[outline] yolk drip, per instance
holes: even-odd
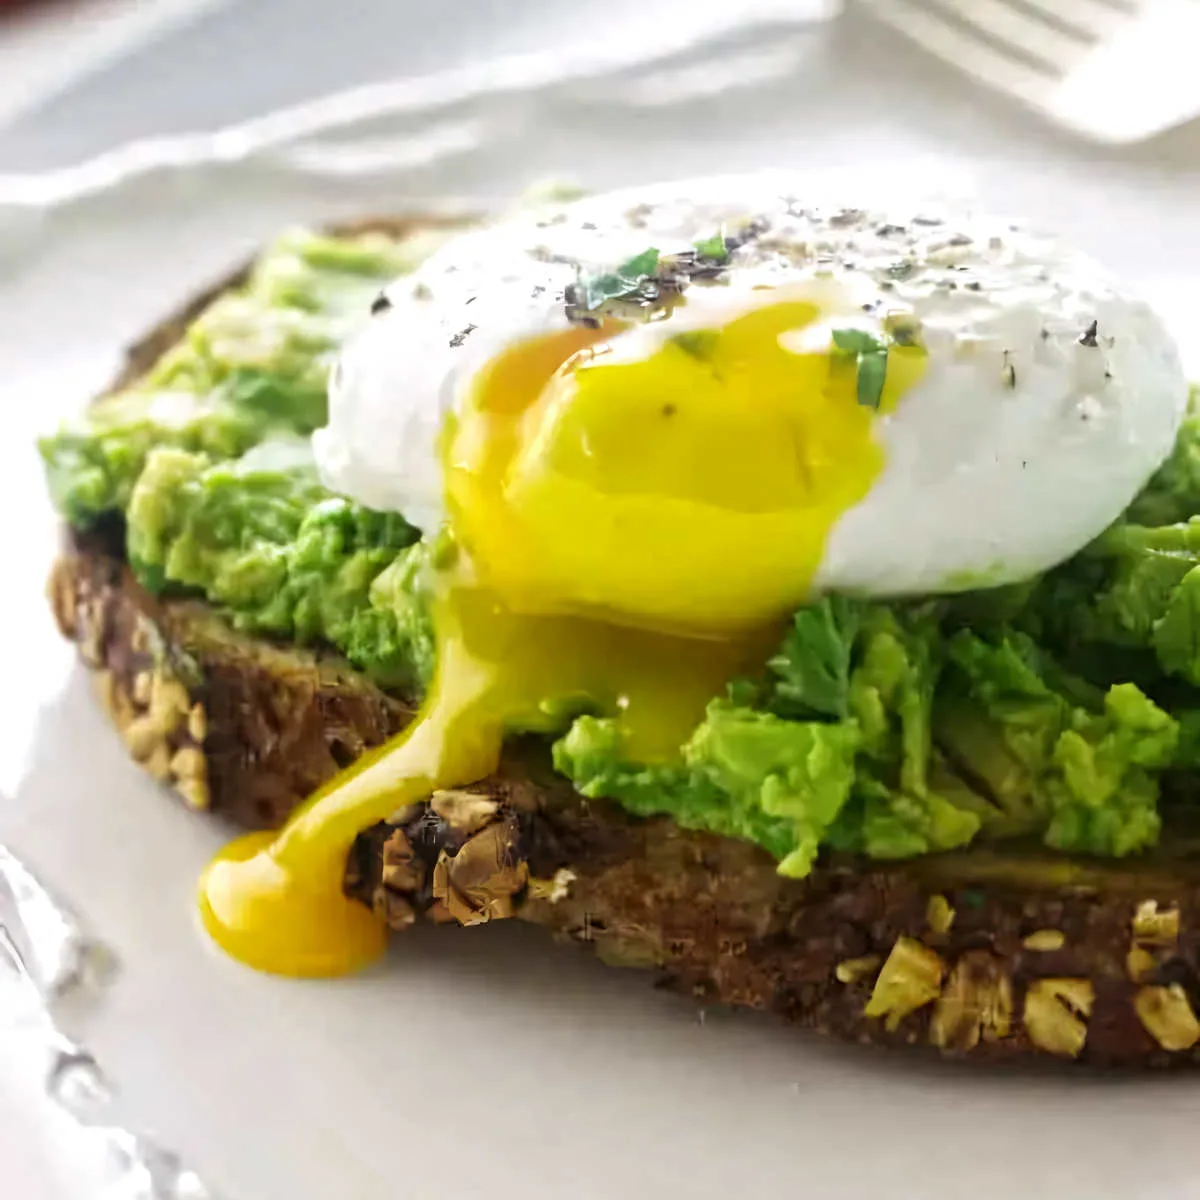
[[[574,329],[510,347],[481,372],[443,446],[450,524],[463,552],[435,581],[438,670],[423,709],[408,730],[315,793],[278,834],[254,834],[234,842],[206,869],[199,904],[208,933],[231,955],[259,969],[292,976],[335,976],[362,967],[383,952],[386,930],[378,917],[342,891],[348,854],[357,834],[434,790],[473,782],[496,770],[507,731],[551,731],[564,708],[585,706],[618,719],[630,761],[669,761],[701,719],[706,704],[732,676],[757,668],[779,639],[779,622],[806,594],[832,522],[866,493],[883,463],[871,433],[871,411],[856,404],[854,364],[783,350],[778,335],[817,320],[817,306],[797,302],[767,305],[688,345],[670,340],[644,361],[607,363],[587,349],[615,329]],[[888,371],[885,408],[915,379],[921,365],[915,354]]]

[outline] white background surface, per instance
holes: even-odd
[[[68,106],[75,108],[76,118],[86,115],[86,109],[75,107],[71,94],[81,80],[104,69],[171,30],[188,24],[202,13],[231,0],[115,0],[60,0],[51,6],[11,12],[0,26],[0,124],[12,121],[57,95],[66,94]],[[35,132],[30,141],[39,140]]]
[[[422,931],[398,941],[388,968],[346,983],[296,984],[254,976],[212,954],[192,925],[192,881],[223,831],[169,803],[129,765],[47,617],[40,589],[55,537],[30,439],[101,380],[121,342],[261,238],[291,220],[404,207],[423,196],[509,197],[534,178],[567,170],[596,186],[705,170],[787,165],[862,172],[862,186],[970,189],[998,208],[1026,213],[1062,229],[1143,284],[1174,322],[1197,369],[1194,282],[1200,273],[1190,132],[1121,157],[1079,147],[923,63],[888,38],[856,29],[802,36],[781,30],[737,41],[717,65],[695,46],[665,64],[522,92],[467,97],[357,125],[300,149],[154,170],[47,211],[34,203],[74,181],[0,182],[0,351],[8,426],[0,446],[0,493],[14,573],[0,630],[0,660],[19,685],[0,688],[0,787],[16,796],[0,808],[0,836],[85,912],[121,957],[122,972],[103,1004],[73,1020],[121,1086],[127,1120],[175,1145],[234,1200],[423,1199],[584,1200],[784,1196],[1091,1200],[1200,1197],[1200,1083],[1189,1078],[1089,1080],[1050,1074],[986,1075],[826,1046],[751,1016],[697,1015],[688,1003],[650,991],[644,978],[606,969],[521,927]],[[71,1182],[52,1120],[18,1085],[14,1044],[0,1042],[0,1194],[26,1200],[87,1194]],[[237,138],[207,147],[236,158]]]

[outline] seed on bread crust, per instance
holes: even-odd
[[[1135,1009],[1143,1024],[1163,1049],[1175,1052],[1190,1049],[1200,1038],[1200,1024],[1182,987],[1178,983],[1167,986],[1148,986],[1140,989],[1134,999]]]
[[[841,983],[847,984],[854,983],[876,971],[880,967],[881,959],[879,955],[867,955],[858,958],[842,960],[835,968],[835,978]]]
[[[1155,958],[1151,952],[1142,946],[1135,944],[1130,949],[1126,957],[1126,968],[1129,978],[1135,982],[1143,982],[1151,978],[1157,966]]]
[[[471,925],[511,917],[514,911],[514,897],[525,887],[528,877],[528,864],[519,856],[517,848],[519,837],[514,820],[497,821],[471,836],[452,858],[444,849],[435,866],[432,879],[432,894],[460,924]]]
[[[1172,946],[1178,941],[1180,923],[1180,913],[1178,907],[1167,909],[1160,911],[1156,900],[1146,900],[1139,904],[1132,919],[1132,932],[1135,942],[1145,946]]]
[[[553,905],[565,900],[569,896],[571,884],[576,878],[575,872],[567,868],[558,868],[550,879],[529,878],[525,894],[529,900],[541,900]]]
[[[1037,952],[1053,952],[1061,949],[1065,944],[1065,935],[1059,930],[1044,929],[1033,932],[1024,938],[1023,945],[1026,949]]]
[[[465,789],[444,789],[433,792],[430,801],[430,807],[457,832],[468,834],[478,831],[493,819],[498,809],[498,802],[489,796]]]
[[[393,932],[401,932],[416,923],[418,913],[410,901],[402,895],[389,889],[380,889],[374,899],[373,908],[376,913]]]
[[[937,935],[943,935],[949,932],[953,924],[955,916],[955,911],[943,894],[938,893],[930,896],[926,910],[926,918],[930,931]]]
[[[987,951],[970,951],[963,955],[952,969],[934,1009],[929,1028],[930,1041],[940,1049],[962,1053],[972,1050],[982,1038],[994,1042],[1009,1036],[1013,1006],[1012,985],[1000,959]]]
[[[201,703],[195,703],[189,711],[187,727],[189,737],[198,745],[203,745],[207,735],[207,716]]]
[[[171,774],[180,780],[204,779],[206,774],[206,767],[203,753],[194,747],[186,746],[176,752],[170,761]]]
[[[1178,942],[1180,930],[1180,913],[1177,906],[1160,910],[1157,901],[1150,899],[1138,904],[1131,920],[1131,943],[1125,959],[1126,972],[1131,980],[1138,983],[1145,983],[1152,980],[1161,966],[1172,954]]]
[[[417,856],[406,834],[397,828],[391,835],[383,847],[382,883],[390,891],[402,893],[417,893],[424,887],[426,879],[426,867]]]
[[[131,699],[122,689],[118,680],[113,672],[106,670],[98,670],[93,675],[95,691],[106,713],[119,729],[123,729],[133,717],[134,709]]]
[[[98,668],[105,666],[104,646],[107,629],[107,611],[100,597],[77,591],[75,597],[76,619],[74,636],[82,659],[89,667]]]
[[[71,568],[68,558],[59,558],[52,570],[48,584],[47,592],[55,620],[62,637],[75,642],[77,636],[78,620],[76,582],[76,574]]]
[[[146,763],[155,749],[162,743],[164,736],[156,722],[150,716],[140,716],[128,724],[122,732],[127,747],[134,760],[140,763]]]
[[[138,622],[130,635],[130,647],[136,654],[150,654],[152,646],[152,638],[151,627],[148,622]]]
[[[169,748],[165,741],[156,742],[142,764],[146,770],[156,782],[165,783],[171,778],[171,756]]]
[[[175,783],[174,788],[190,809],[201,811],[211,808],[211,795],[209,789],[203,781],[194,779],[181,779]]]
[[[1090,979],[1044,978],[1033,981],[1027,989],[1024,1006],[1024,1024],[1031,1041],[1040,1048],[1054,1055],[1075,1058],[1082,1052],[1087,1038],[1087,1018],[1091,1013],[1095,997],[1095,989]]]
[[[191,709],[190,699],[186,688],[176,680],[168,676],[164,670],[154,672],[151,678],[150,696],[148,708],[148,715],[164,733],[173,733],[185,724]]]
[[[914,939],[901,936],[895,944],[881,970],[863,1014],[869,1018],[883,1017],[888,1030],[895,1030],[904,1017],[938,998],[945,965],[938,954]]]

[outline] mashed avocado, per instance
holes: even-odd
[[[893,860],[990,840],[1021,838],[1063,851],[1119,858],[1154,845],[1161,838],[1160,792],[1186,797],[1180,774],[1200,762],[1200,417],[1187,419],[1172,456],[1118,523],[1064,566],[1019,586],[977,590],[952,598],[887,604],[831,597],[797,612],[776,652],[753,678],[732,680],[671,763],[624,762],[614,722],[602,711],[564,717],[552,750],[555,765],[585,796],[613,798],[636,814],[668,813],[681,824],[754,841],[777,857],[785,874],[803,876],[824,848]],[[422,242],[293,233],[275,243],[241,287],[214,302],[144,380],[95,404],[81,420],[40,444],[52,493],[65,518],[80,529],[111,513],[124,516],[129,561],[143,584],[157,592],[199,594],[222,609],[237,628],[301,643],[331,644],[384,687],[420,692],[433,675],[434,641],[425,582],[431,549],[401,517],[368,510],[324,489],[315,472],[305,436],[325,421],[327,374],[339,343],[367,312],[382,283],[415,264],[428,247]]]
[[[243,285],[222,295],[193,322],[185,337],[136,385],[99,400],[83,417],[40,443],[52,498],[73,526],[85,527],[107,512],[124,511],[151,449],[171,446],[221,460],[236,457],[275,432],[306,434],[326,422],[326,379],[339,345],[368,312],[371,302],[386,281],[413,268],[435,243],[431,234],[397,241],[378,234],[342,239],[295,231],[280,238],[258,262]]]
[[[305,437],[326,420],[326,382],[336,351],[387,281],[412,268],[436,244],[431,235],[398,240],[375,234],[336,239],[297,230],[280,238],[255,266],[244,285],[221,296],[194,321],[184,338],[136,385],[97,401],[81,419],[40,443],[53,499],[70,523],[84,529],[106,514],[124,513],[130,563],[141,582],[153,591],[194,591],[225,610],[237,628],[306,643],[329,642],[384,686],[411,690],[422,685],[432,670],[432,632],[419,584],[425,549],[411,550],[417,534],[400,516],[372,512],[326,491],[318,480]]]
[[[432,655],[422,646],[433,638],[416,575],[425,553],[413,547],[418,535],[400,516],[371,511],[326,491],[319,482],[306,438],[275,436],[237,459],[213,463],[203,455],[166,447],[152,450],[135,486],[126,516],[128,557],[140,580],[154,590],[188,587],[225,608],[236,628],[306,643],[329,642],[383,685],[411,690],[422,683]],[[390,587],[375,588],[385,570],[408,581],[403,603],[393,603]]]

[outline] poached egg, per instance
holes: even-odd
[[[779,185],[734,177],[598,197],[531,214],[456,238],[385,294],[387,306],[347,350],[333,381],[329,424],[314,440],[327,485],[372,507],[399,511],[428,533],[443,521],[450,498],[437,444],[450,413],[466,441],[480,431],[472,398],[483,371],[509,370],[508,388],[539,391],[502,490],[524,514],[518,545],[549,564],[548,514],[558,512],[590,543],[604,524],[618,542],[604,545],[604,571],[654,572],[677,596],[693,591],[698,571],[725,576],[730,559],[721,526],[730,513],[755,514],[763,525],[787,513],[766,569],[779,579],[806,558],[812,590],[887,595],[939,592],[1024,579],[1070,556],[1120,514],[1172,447],[1188,389],[1174,343],[1156,316],[1095,263],[1055,241],[998,219],[951,213],[808,207]],[[563,292],[653,248],[662,262],[722,233],[735,246],[719,275],[690,282],[679,305],[646,311],[600,337],[571,319]],[[889,350],[883,401],[875,411],[831,400],[848,367],[830,335],[839,329],[862,330],[894,345],[899,330],[917,345]],[[681,555],[672,503],[705,507],[706,553]],[[551,379],[520,375],[535,343],[545,348]],[[698,334],[709,336],[704,358],[679,350]],[[748,518],[729,534],[740,543],[752,523]],[[563,568],[589,574],[579,553]]]
[[[581,699],[618,720],[631,762],[670,761],[729,677],[761,667],[792,610],[825,591],[887,596],[948,592],[1024,579],[1075,553],[1121,513],[1172,448],[1188,393],[1175,345],[1153,313],[1082,255],[1003,221],[959,214],[807,207],[802,185],[742,177],[607,195],[531,213],[457,237],[387,291],[333,373],[328,426],[313,439],[324,482],[372,508],[399,511],[431,537],[448,530],[455,550],[434,571],[438,672],[419,718],[396,741],[320,791],[279,834],[240,838],[204,875],[200,907],[213,938],[253,966],[289,974],[341,974],[382,952],[382,922],[341,892],[346,855],[357,833],[436,789],[469,783],[494,771],[508,730],[554,730],[556,712]]]

